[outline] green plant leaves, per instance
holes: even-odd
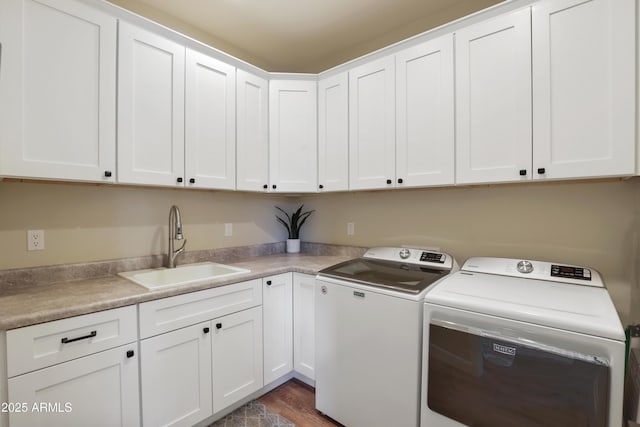
[[[276,219],[286,228],[288,235],[290,239],[299,239],[299,235],[300,229],[305,222],[308,218],[315,210],[304,212],[302,210],[304,205],[301,205],[297,210],[290,215],[285,211],[277,206],[274,207],[286,215],[287,221],[277,215],[276,214]]]

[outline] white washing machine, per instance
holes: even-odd
[[[590,268],[543,262],[496,258],[470,258],[460,271],[450,275],[433,287],[425,297],[423,339],[423,366],[421,416],[421,427],[487,426],[606,427],[620,427],[622,422],[623,383],[625,350],[625,334],[613,304],[599,274]]]
[[[459,267],[451,255],[429,250],[387,247],[370,249],[363,257],[345,262],[323,270],[318,274],[315,299],[316,321],[316,409],[348,427],[419,427],[420,401],[423,300],[429,287]]]

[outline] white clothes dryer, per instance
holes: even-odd
[[[625,334],[614,306],[599,274],[594,269],[545,262],[495,258],[470,258],[461,270],[448,276],[431,288],[425,297],[424,312],[421,411],[421,427],[488,426],[548,427],[621,427],[622,421]]]

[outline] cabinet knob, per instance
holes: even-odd
[[[274,183],[272,186],[273,189],[276,189],[277,187],[276,183],[275,185]]]
[[[319,189],[323,189],[324,187],[321,183],[319,186]]]
[[[134,353],[135,354],[133,350],[128,350],[126,353],[126,357],[129,358],[130,358],[134,357]]]
[[[538,168],[537,170],[538,174],[545,174],[546,172],[545,168]]]
[[[392,180],[391,179],[387,179],[386,182],[388,184],[392,184]]]
[[[527,170],[526,169],[522,169],[519,171],[519,175],[522,176],[526,176],[527,172]]]
[[[194,178],[190,178],[189,181],[192,185],[193,184],[195,183],[195,179]]]
[[[178,177],[177,180],[178,183],[182,183],[183,182],[183,178],[182,177]]]
[[[105,178],[106,176],[107,178],[112,176],[112,172],[110,171],[105,171],[104,174]]]
[[[267,183],[266,185],[265,183],[263,186],[263,189],[267,189],[268,187]]]
[[[402,178],[398,178],[397,182],[400,184],[404,183],[403,182],[403,179]]]
[[[269,286],[273,285],[272,284],[272,282],[273,281],[270,280],[266,281],[266,284]]]
[[[209,333],[210,329],[209,327],[205,327],[204,329],[203,327],[203,333],[205,333],[205,334]]]
[[[222,323],[217,323],[216,326],[217,329],[221,329],[222,327]]]

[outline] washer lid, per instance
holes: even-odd
[[[446,277],[427,293],[424,302],[505,318],[621,341],[625,340],[624,332],[615,308],[606,289],[602,287],[582,286],[536,279],[529,279],[461,270]]]
[[[322,270],[318,273],[320,277],[324,276],[362,284],[370,286],[384,288],[411,294],[418,294],[429,286],[449,273],[451,269],[440,269],[425,267],[420,265],[366,258],[359,258],[335,265]]]

